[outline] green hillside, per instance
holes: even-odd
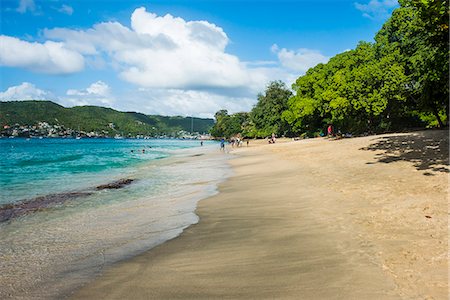
[[[149,135],[169,134],[182,130],[189,132],[191,131],[191,117],[172,117],[153,115],[147,115],[135,112],[122,112],[107,108],[95,106],[82,106],[67,108],[50,101],[20,101],[0,102],[0,126],[15,124],[29,126],[35,125],[40,122],[46,122],[51,125],[59,125],[76,130],[89,132],[93,131],[106,133],[111,136],[118,134],[127,135],[129,134],[134,135],[138,134]],[[213,119],[193,118],[193,131],[203,133],[209,132],[214,123]]]

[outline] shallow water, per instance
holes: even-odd
[[[143,159],[142,153],[131,153],[131,148],[137,149],[136,141],[112,141],[86,142],[85,148],[74,154],[69,155],[67,142],[63,141],[61,147],[50,142],[56,155],[37,159],[38,163],[30,163],[35,155],[19,156],[22,150],[16,150],[17,159],[14,167],[13,162],[2,162],[2,172],[19,172],[21,167],[28,181],[9,175],[10,188],[1,192],[3,202],[13,202],[17,199],[27,199],[43,193],[42,187],[47,186],[46,193],[89,190],[93,193],[88,196],[69,200],[0,224],[0,298],[58,298],[67,294],[100,273],[105,266],[149,249],[180,234],[184,228],[199,221],[194,212],[198,201],[216,193],[216,187],[230,172],[226,162],[227,157],[218,151],[215,143],[197,148],[198,143],[177,145],[173,141],[162,147],[152,146],[155,152]],[[133,183],[120,189],[94,190],[96,185],[113,181],[119,178],[134,178]],[[82,165],[98,161],[88,152],[102,153],[97,169],[77,167],[73,162],[78,161]],[[33,177],[27,168],[34,169],[38,182],[27,190],[17,191],[12,186],[30,185]],[[54,168],[60,178],[53,178],[45,173]],[[107,149],[105,143],[117,143],[115,152]],[[41,150],[50,145],[40,145]],[[39,164],[44,167],[39,171]],[[3,187],[7,182],[2,180]],[[108,157],[114,162],[109,162]]]
[[[174,150],[194,148],[199,146],[199,141],[186,140],[158,139],[143,140],[127,139],[120,140],[112,139],[28,139],[16,138],[14,139],[0,139],[0,198],[0,205],[35,197],[39,195],[77,190],[108,182],[112,179],[127,175],[136,166],[145,162],[152,161],[169,157]],[[216,144],[213,142],[205,142],[205,146]]]

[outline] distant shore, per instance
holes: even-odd
[[[266,145],[261,141],[233,150],[235,157],[231,162],[235,175],[221,185],[219,194],[200,202],[197,212],[200,222],[184,231],[182,235],[143,254],[109,268],[103,275],[74,294],[73,299],[210,299],[215,298],[248,299],[273,298],[296,299],[444,299],[448,297],[447,227],[448,207],[448,129],[335,140],[321,138]]]

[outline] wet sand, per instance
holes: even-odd
[[[231,151],[234,175],[220,186],[220,194],[200,202],[197,212],[201,221],[186,230],[181,236],[134,258],[111,267],[103,275],[74,294],[73,299],[206,299],[217,298],[242,299],[446,299],[448,295],[448,246],[448,131],[427,131],[404,134],[395,134],[338,140],[331,140],[322,138],[266,145],[262,142],[250,142],[250,146]]]

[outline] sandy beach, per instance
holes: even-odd
[[[270,145],[263,141],[250,141],[250,146],[232,150],[230,163],[235,174],[220,186],[218,195],[200,201],[197,211],[200,221],[184,231],[182,235],[132,259],[124,261],[106,270],[103,275],[72,295],[73,299],[366,299],[448,299],[448,131],[436,130],[362,137],[338,140],[322,138],[282,142]]]

